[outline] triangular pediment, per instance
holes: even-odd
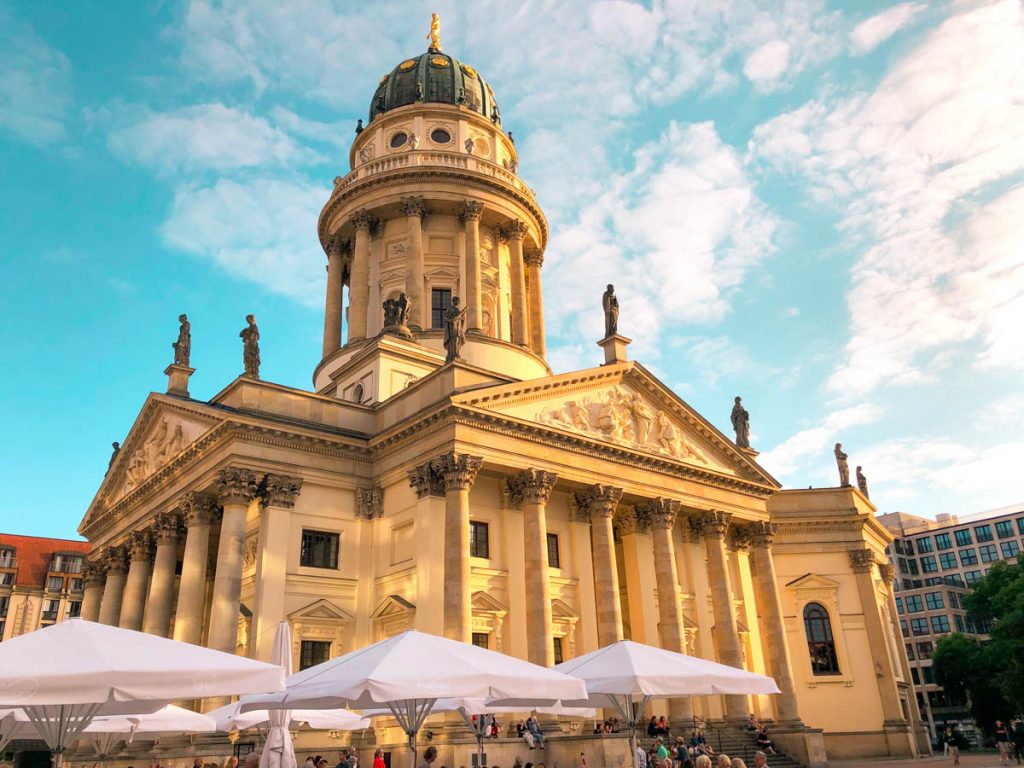
[[[838,589],[839,583],[827,577],[812,573],[808,573],[786,584],[786,587],[794,590],[811,589],[829,589],[833,590]]]
[[[724,474],[732,475],[775,487],[780,485],[745,452],[739,448],[685,402],[637,363],[624,363],[479,390],[456,397],[457,402],[547,427],[552,430]]]
[[[490,595],[482,591],[478,591],[472,594],[472,609],[475,611],[506,614],[508,610],[508,608]]]
[[[320,599],[289,614],[288,618],[292,620],[324,619],[340,621],[350,621],[354,619],[350,614],[326,599]]]
[[[551,601],[552,614],[552,618],[564,620],[569,619],[579,619],[578,614],[568,604],[561,600],[556,598]]]
[[[415,605],[399,595],[393,594],[386,597],[377,607],[371,615],[371,619],[382,619],[399,615],[404,615],[415,611]]]

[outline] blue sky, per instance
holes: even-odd
[[[602,285],[616,283],[631,352],[728,434],[732,397],[741,394],[752,415],[752,440],[765,466],[790,488],[835,484],[831,445],[839,439],[865,472],[881,511],[966,513],[1024,501],[1018,478],[1024,459],[1021,330],[1024,325],[1024,19],[1018,2],[829,3],[812,0],[537,2],[152,2],[6,3],[0,4],[0,179],[2,343],[0,474],[7,490],[0,530],[71,536],[104,472],[113,440],[122,440],[149,391],[163,389],[179,312],[193,320],[193,397],[210,397],[242,370],[238,332],[251,311],[260,322],[264,378],[306,389],[319,356],[325,265],[314,228],[334,176],[347,172],[347,149],[379,78],[405,57],[424,50],[430,11],[441,13],[444,49],[479,69],[493,86],[520,151],[520,174],[535,187],[553,228],[544,273],[550,359],[558,371],[598,364]]]

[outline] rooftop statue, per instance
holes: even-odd
[[[189,367],[190,359],[191,336],[190,335],[190,324],[186,314],[180,314],[179,319],[180,327],[177,341],[172,344],[174,351],[174,365]]]
[[[606,291],[602,294],[602,304],[605,315],[605,338],[617,335],[618,331],[617,327],[619,312],[619,304],[614,292],[614,286],[608,283]]]
[[[737,396],[735,399],[731,415],[731,420],[736,436],[735,442],[738,447],[743,448],[749,448],[749,414],[742,404],[741,397]]]
[[[465,332],[467,308],[459,308],[459,297],[452,297],[451,306],[444,312],[445,326],[444,347],[446,351],[446,363],[460,357],[460,351],[466,340]]]
[[[430,41],[430,45],[428,49],[433,52],[442,52],[442,47],[439,38],[439,15],[436,13],[432,13],[430,32],[427,36],[426,39]]]
[[[246,316],[247,327],[242,330],[239,335],[243,341],[244,376],[255,379],[259,378],[260,357],[259,344],[259,331],[255,321],[255,316],[250,314]]]
[[[848,462],[847,463],[848,455],[843,452],[841,443],[836,442],[834,451],[840,478],[840,483],[842,487],[849,487],[850,485]]]
[[[858,489],[865,497],[869,498],[868,488],[866,476],[864,474],[861,466],[856,466],[856,477]]]

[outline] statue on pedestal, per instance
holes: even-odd
[[[383,302],[384,318],[384,324],[383,333],[413,339],[412,334],[407,325],[408,320],[411,310],[411,304],[403,291],[398,298],[388,298]]]
[[[255,321],[255,316],[250,314],[246,316],[247,327],[242,330],[239,335],[243,342],[244,377],[259,379],[260,356],[259,345],[259,331]]]
[[[614,292],[614,286],[608,283],[606,291],[602,294],[602,304],[605,316],[605,338],[613,336],[618,333],[617,326],[619,311],[619,304]]]
[[[735,441],[737,446],[741,448],[749,448],[749,413],[742,405],[741,397],[737,396],[734,401],[734,406],[732,410],[731,417],[732,424],[736,435]]]
[[[856,477],[858,489],[865,497],[869,498],[868,488],[866,476],[864,474],[861,466],[856,466]]]
[[[177,342],[171,343],[174,350],[174,365],[189,367],[190,361],[190,349],[191,345],[190,324],[186,314],[181,314],[178,319],[180,324]]]
[[[451,299],[451,305],[444,313],[445,326],[444,347],[446,351],[446,362],[450,362],[459,357],[461,349],[466,340],[465,329],[467,308],[460,309],[458,296]]]
[[[848,457],[847,454],[843,452],[841,443],[836,442],[834,452],[839,473],[841,487],[850,487],[849,470],[847,461]]]

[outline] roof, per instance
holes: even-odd
[[[0,533],[0,548],[15,548],[17,561],[17,570],[16,585],[24,587],[44,587],[51,558],[56,553],[78,553],[87,554],[91,548],[89,542],[74,540],[26,536]]]

